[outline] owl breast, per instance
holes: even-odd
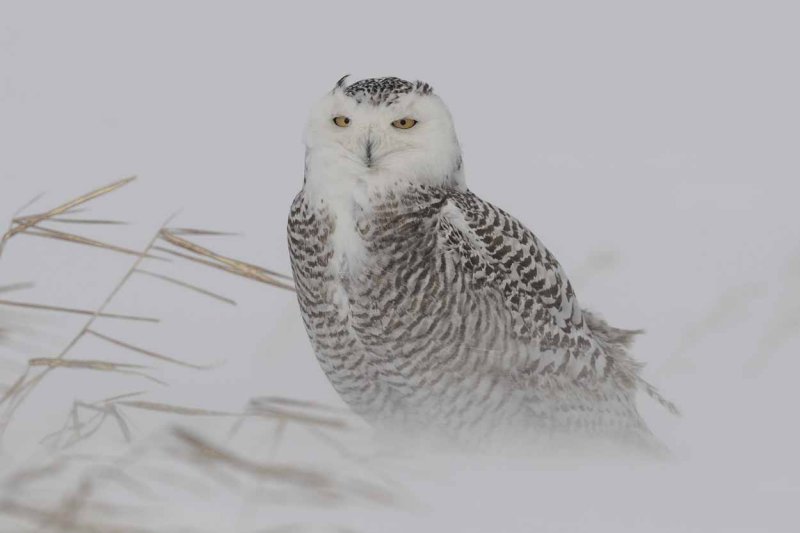
[[[302,194],[295,201],[289,220],[289,245],[302,315],[317,356],[332,385],[355,410],[378,424],[422,426],[456,430],[474,424],[498,425],[517,415],[522,402],[510,374],[525,348],[508,338],[502,300],[494,291],[480,291],[480,275],[457,268],[451,258],[442,253],[441,210],[447,199],[441,195],[420,192],[410,195],[382,197],[365,208],[353,205],[348,212],[336,211],[329,206],[313,207]]]
[[[300,311],[313,348],[321,367],[337,392],[352,409],[371,421],[385,419],[396,404],[395,393],[385,383],[379,358],[365,349],[354,328],[353,312],[358,309],[352,295],[354,265],[362,264],[365,252],[364,243],[356,229],[354,203],[335,203],[313,201],[302,190],[292,203],[288,225],[288,244]]]

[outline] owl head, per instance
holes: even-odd
[[[445,105],[428,84],[420,81],[412,82],[393,77],[367,79],[348,85],[345,76],[313,107],[305,133],[306,155],[306,186],[327,188],[334,187],[341,188],[356,184],[379,188],[415,184],[464,187],[460,148],[450,113]]]

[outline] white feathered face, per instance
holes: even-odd
[[[306,153],[306,185],[312,187],[345,187],[361,183],[371,186],[386,187],[403,183],[437,185],[463,185],[463,173],[461,167],[461,152],[450,114],[442,101],[427,84],[420,82],[412,83],[396,78],[369,79],[347,86],[343,80],[313,108],[305,133]]]

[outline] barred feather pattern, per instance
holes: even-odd
[[[289,249],[301,313],[318,360],[335,389],[356,412],[378,426],[411,431],[429,431],[463,440],[483,441],[514,434],[536,439],[563,432],[646,440],[651,436],[636,409],[635,393],[642,385],[638,365],[627,352],[634,332],[616,329],[581,307],[562,267],[540,241],[518,220],[465,189],[419,185],[372,195],[367,209],[356,209],[352,220],[340,220],[324,201],[310,201],[303,190],[292,204],[288,226]],[[357,260],[337,260],[333,233],[339,223],[352,223],[364,250]]]

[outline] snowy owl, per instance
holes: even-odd
[[[637,411],[635,393],[641,389],[671,408],[639,375],[640,366],[627,352],[635,332],[613,328],[597,316],[581,308],[564,270],[536,236],[514,217],[471,193],[466,185],[461,151],[449,110],[428,84],[391,77],[367,79],[348,85],[345,77],[313,108],[305,133],[305,174],[303,187],[291,206],[288,224],[288,243],[301,314],[319,363],[337,392],[354,411],[376,426],[413,433],[430,432],[463,441],[520,433],[531,437],[561,434],[647,440],[651,434]]]

